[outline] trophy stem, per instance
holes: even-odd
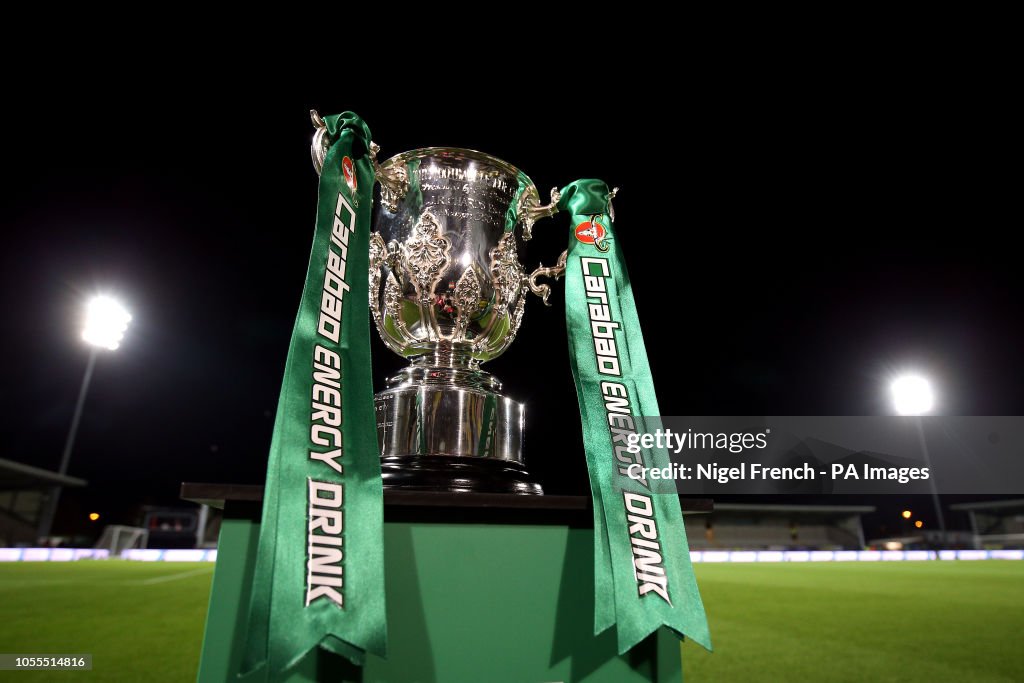
[[[469,343],[448,342],[438,342],[430,352],[412,359],[412,364],[417,367],[452,368],[463,368],[473,370],[478,370],[480,366],[480,361],[472,357],[472,347]]]
[[[375,396],[378,436],[381,447],[382,476],[385,488],[537,494],[542,493],[541,486],[531,481],[523,464],[522,449],[525,405],[499,393],[502,384],[493,376],[479,369],[479,362],[471,358],[465,350],[448,346],[416,358],[413,363],[388,380],[388,387]]]

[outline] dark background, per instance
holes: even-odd
[[[59,83],[16,91],[1,126],[5,173],[0,208],[5,244],[0,256],[0,300],[4,316],[0,457],[56,469],[88,353],[79,336],[81,302],[98,290],[120,296],[135,316],[122,348],[99,360],[69,471],[90,487],[66,493],[54,532],[89,531],[85,513],[98,510],[106,523],[133,523],[141,504],[175,504],[180,481],[262,482],[284,361],[308,260],[318,181],[309,160],[310,108],[329,114],[352,108],[368,121],[384,157],[416,147],[446,145],[481,149],[521,167],[546,194],[578,177],[598,177],[622,189],[614,204],[663,415],[868,415],[889,413],[888,382],[895,372],[913,368],[931,375],[940,395],[939,414],[983,415],[1024,413],[1021,253],[1018,176],[1005,164],[1020,157],[1002,132],[1006,110],[998,90],[973,92],[965,80],[952,92],[945,81],[806,76],[723,79],[709,88],[670,74],[657,89],[595,74],[583,97],[541,87],[474,91],[455,82],[388,88],[350,68],[305,84],[275,76],[244,84],[223,67],[152,73],[145,80],[111,71],[75,73],[72,65]],[[552,308],[531,300],[516,344],[486,368],[504,380],[506,394],[528,401],[527,464],[551,493],[588,490],[558,284]],[[539,222],[525,258],[526,266],[553,262],[566,243],[566,217]],[[894,511],[911,504],[934,527],[927,502],[883,497],[853,501],[882,507],[868,522],[869,537],[898,525]],[[373,335],[376,386],[401,364]]]

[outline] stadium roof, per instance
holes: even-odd
[[[55,485],[80,487],[88,484],[85,480],[61,474],[55,472],[0,458],[0,490],[10,490],[37,489]]]
[[[783,513],[840,514],[867,514],[875,511],[875,506],[833,505],[794,505],[772,504],[715,503],[713,512],[726,511],[773,512]]]
[[[1003,500],[956,504],[950,505],[950,509],[961,511],[1018,508],[1024,508],[1024,499],[1012,499],[1010,500]]]

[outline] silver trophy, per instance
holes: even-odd
[[[550,204],[542,206],[535,185],[524,173],[502,160],[480,152],[454,148],[425,148],[402,153],[378,164],[376,144],[370,150],[380,188],[380,200],[375,209],[369,256],[369,305],[380,337],[392,351],[410,360],[410,365],[391,378],[374,398],[385,488],[539,494],[542,487],[530,480],[523,462],[524,404],[500,393],[501,381],[479,367],[502,354],[517,336],[529,291],[547,300],[551,287],[537,281],[542,277],[559,278],[565,271],[565,252],[554,267],[541,267],[527,275],[518,255],[520,241],[529,240],[534,221],[557,212],[558,190],[552,190]],[[313,161],[319,173],[328,147],[324,124],[314,112]]]

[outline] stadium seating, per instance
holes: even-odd
[[[848,508],[836,507],[833,511],[824,506],[788,506],[784,508],[768,506],[762,508],[752,505],[718,505],[711,515],[695,515],[686,517],[686,529],[690,547],[695,550],[777,550],[798,549],[821,550],[858,549],[863,547],[860,532],[860,512],[853,512]]]

